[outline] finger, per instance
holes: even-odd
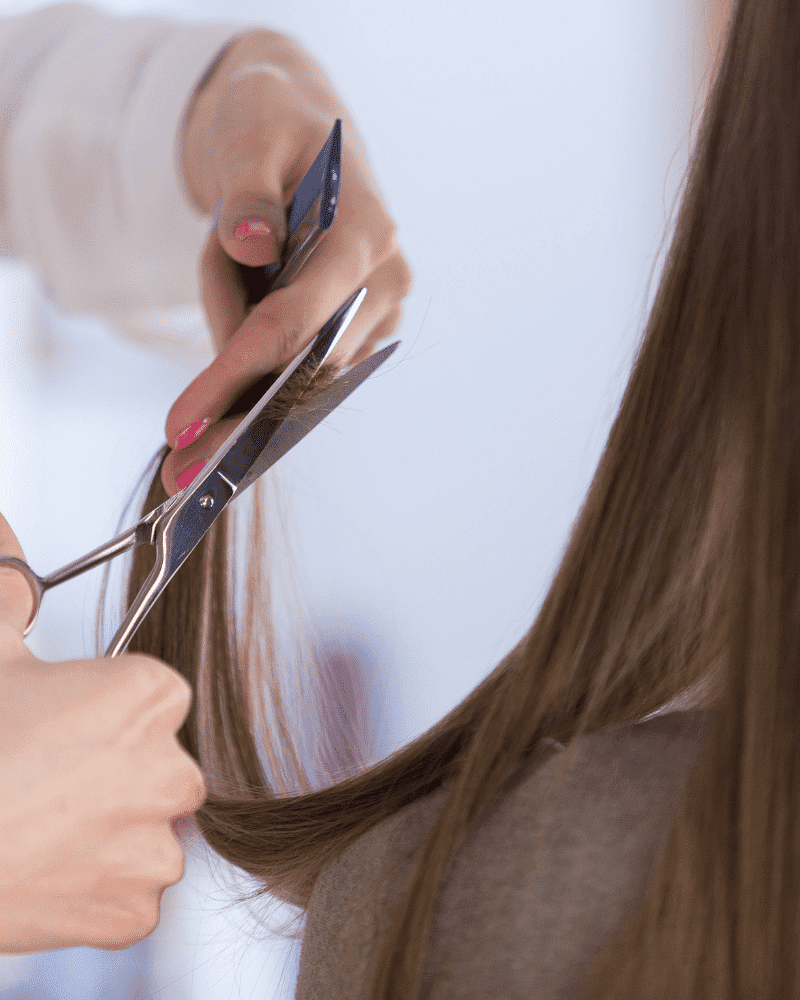
[[[162,485],[169,496],[173,496],[192,482],[202,472],[204,465],[216,452],[220,446],[241,422],[243,417],[225,419],[215,423],[193,444],[178,451],[171,451],[163,462],[161,472]]]
[[[367,279],[367,295],[363,303],[337,345],[337,352],[341,357],[342,364],[353,365],[363,360],[375,351],[377,343],[389,336],[399,324],[402,317],[402,302],[411,287],[411,271],[398,250]],[[386,323],[389,316],[393,317],[392,323]]]
[[[224,250],[219,242],[216,232],[212,232],[204,248],[201,258],[200,266],[202,278],[201,287],[202,302],[206,313],[217,353],[221,352],[240,325],[246,312],[246,293],[234,261]],[[180,413],[175,418],[180,419]],[[168,441],[174,440],[168,436]]]
[[[212,123],[213,167],[221,195],[220,215],[217,227],[219,240],[226,253],[241,264],[260,266],[278,260],[286,234],[287,180],[294,161],[304,157],[306,144],[315,132],[312,122],[302,126],[303,117],[298,108],[295,128],[277,130],[268,111],[281,96],[286,107],[298,104],[290,80],[285,74],[267,75],[256,73],[230,79]]]
[[[163,462],[161,473],[162,483],[169,496],[173,496],[192,482],[203,471],[203,467],[245,417],[237,416],[212,422],[201,438],[178,450],[171,451]],[[359,336],[357,342],[360,346],[350,363],[356,364],[370,356],[376,349],[379,342],[391,336],[399,325],[403,314],[401,305],[388,309],[378,322],[374,317],[367,318],[369,333],[365,336]],[[212,411],[219,408],[224,413],[236,397],[229,400],[223,396],[221,403],[209,407]]]
[[[286,214],[285,207],[305,173],[305,160],[314,153],[305,153],[299,132],[306,132],[306,145],[311,151],[319,128],[297,126],[290,134],[291,143],[274,141],[268,149],[265,144],[271,133],[266,127],[250,131],[246,138],[232,145],[229,137],[236,124],[228,113],[223,129],[218,123],[216,128],[229,136],[220,140],[220,188],[223,195],[215,208],[216,223],[205,244],[200,263],[202,300],[217,352],[221,352],[243,321],[247,310],[247,295],[237,263],[249,266],[264,266],[280,259],[286,234]],[[184,393],[171,408],[167,423],[167,440],[174,444],[179,433],[194,420],[194,409],[203,401],[191,393]],[[241,113],[244,102],[235,106],[233,117]],[[288,183],[281,187],[281,177],[288,177]],[[298,158],[297,150],[299,142],[301,151]]]
[[[334,225],[292,285],[268,295],[241,321],[243,297],[238,298],[219,277],[211,277],[203,301],[214,331],[219,356],[179,396],[168,414],[166,426],[167,441],[174,446],[185,428],[202,419],[212,423],[223,415],[246,387],[268,372],[282,370],[324,325],[360,283],[367,286],[367,296],[331,358],[341,364],[356,354],[369,335],[399,303],[411,287],[411,271],[395,244],[394,226],[388,221],[381,230],[382,236],[355,236],[345,247]],[[225,255],[216,242],[208,246],[204,264],[212,274],[224,275]]]
[[[25,576],[12,566],[0,564],[0,622],[7,624],[22,637],[33,610],[33,596]],[[24,553],[21,546],[6,519],[0,513],[0,554],[13,556],[25,562]]]
[[[260,307],[251,313],[222,349],[217,359],[192,382],[173,405],[167,420],[167,440],[175,447],[186,440],[185,428],[204,428],[204,439],[208,433],[207,428],[225,414],[244,389],[268,372],[280,370],[307,345],[322,325],[303,323],[300,330],[287,323],[285,301],[289,288],[271,294]],[[398,251],[368,282],[368,293],[340,342],[332,353],[331,360],[342,366],[364,358],[373,352],[378,341],[388,336],[399,324],[402,314],[398,303],[411,285],[410,270]],[[176,476],[162,477],[163,484],[174,483],[187,466],[182,459]],[[337,301],[324,323],[342,303]],[[392,323],[385,323],[389,314],[395,314]],[[206,455],[214,454],[204,446]],[[189,433],[189,441],[196,436]]]
[[[281,260],[286,237],[287,207],[316,155],[323,126],[312,119],[304,119],[298,110],[294,120],[294,127],[278,139],[266,123],[252,118],[254,105],[244,101],[258,102],[258,93],[247,95],[237,107],[237,114],[249,106],[251,118],[249,125],[239,122],[238,127],[245,130],[233,144],[230,132],[237,124],[228,120],[217,156],[222,197],[215,210],[219,215],[216,231],[217,240],[225,253],[235,261],[248,266],[263,266]]]
[[[402,307],[398,306],[390,312],[386,319],[375,328],[356,354],[352,360],[352,365],[356,366],[376,352],[381,341],[390,338],[401,323],[403,312]]]
[[[275,364],[286,364],[295,352],[301,338],[318,330],[341,305],[347,296],[360,287],[367,287],[367,300],[371,300],[371,308],[383,312],[383,304],[378,301],[387,293],[396,303],[398,295],[390,291],[382,266],[397,253],[395,226],[386,214],[380,199],[366,188],[356,189],[351,185],[341,196],[336,220],[294,281],[283,291],[284,334],[276,341]],[[259,311],[267,313],[272,299],[280,293],[275,293],[254,308],[252,317],[257,322]],[[368,313],[366,300],[356,316]],[[343,177],[347,176],[343,165]]]
[[[234,260],[249,266],[262,266],[279,260],[286,235],[285,211],[280,190],[274,200],[267,198],[261,191],[237,187],[228,192],[223,199],[217,230],[217,238],[223,250]]]
[[[303,306],[299,325],[294,326],[287,314],[285,295],[290,289],[281,289],[268,297],[269,307],[254,309],[214,362],[195,379],[174,404],[167,421],[167,440],[175,444],[182,430],[197,420],[204,419],[212,425],[225,414],[246,388],[267,373],[283,369],[312,339],[321,327],[342,304],[340,299],[323,320],[310,323],[307,318],[310,304]],[[329,361],[342,365],[386,316],[394,304],[380,299],[372,300],[369,291],[345,335],[330,356]],[[209,435],[206,429],[201,441]]]
[[[161,473],[162,483],[168,495],[172,496],[190,484],[202,471],[206,463],[244,418],[240,416],[211,422],[200,438],[187,446],[171,451],[163,463]],[[389,337],[400,324],[402,317],[402,307],[389,308],[378,322],[374,316],[367,319],[369,333],[365,336],[359,335],[357,342],[360,346],[350,364],[355,364],[369,357],[376,349],[379,342]],[[237,397],[239,390],[235,388],[231,394],[220,396],[206,408],[210,412],[225,412]],[[220,371],[219,360],[223,361],[229,356],[227,351],[224,358],[220,359],[203,375],[210,375],[214,387],[219,384],[217,375],[212,373]],[[254,381],[262,372],[257,368],[250,381]],[[236,368],[238,378],[241,374],[241,365]]]

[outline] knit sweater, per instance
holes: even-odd
[[[644,722],[612,727],[576,740],[575,758],[566,769],[550,823],[542,825],[545,797],[565,751],[558,744],[543,741],[503,791],[496,795],[451,860],[437,902],[424,967],[424,998],[431,1000],[563,1000],[573,997],[592,961],[617,928],[646,884],[649,867],[669,820],[673,799],[704,743],[710,720],[708,709],[659,715]],[[438,815],[447,794],[446,785],[376,825],[323,869],[309,903],[295,1000],[353,1000],[363,984],[369,959],[398,901],[415,856]]]

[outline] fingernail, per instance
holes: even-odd
[[[197,476],[204,467],[206,463],[205,461],[198,461],[189,466],[177,480],[177,486],[179,491],[187,487]]]
[[[274,236],[273,231],[271,226],[265,220],[258,218],[251,218],[238,225],[235,231],[235,236],[238,240],[242,241],[251,236]]]
[[[203,434],[210,424],[209,418],[203,418],[192,423],[183,429],[177,436],[175,441],[174,450],[177,451],[186,447],[193,443]]]

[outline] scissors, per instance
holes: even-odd
[[[322,364],[339,341],[367,294],[363,287],[349,297],[281,374],[271,373],[258,381],[259,397],[240,424],[231,433],[191,484],[142,518],[137,524],[84,556],[45,577],[39,577],[24,561],[10,556],[0,556],[0,565],[12,565],[25,575],[35,602],[24,635],[28,635],[37,619],[43,592],[142,544],[156,546],[156,561],[104,654],[114,658],[123,651],[156,600],[223,510],[335,409],[392,354],[400,342],[394,342],[336,378],[331,385],[308,402],[294,407],[280,421],[266,416],[267,405],[283,385],[305,378]],[[334,220],[340,171],[334,147],[340,144],[341,123],[338,119],[328,142],[299,187],[288,211],[287,244],[290,253],[285,263],[254,280],[254,287],[274,290],[287,273],[295,275]],[[303,212],[291,217],[299,195]],[[252,396],[255,386],[247,390],[239,400]],[[237,411],[235,403],[227,415]]]

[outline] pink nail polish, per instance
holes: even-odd
[[[186,427],[177,435],[174,447],[176,451],[183,449],[193,443],[203,434],[210,424],[209,418],[204,418],[195,421]]]
[[[265,220],[258,218],[251,218],[238,225],[235,231],[235,236],[238,240],[242,241],[251,236],[273,236],[273,232],[272,228]]]
[[[206,463],[205,461],[198,461],[189,466],[177,480],[177,486],[179,491],[187,487],[197,476],[204,467]]]

